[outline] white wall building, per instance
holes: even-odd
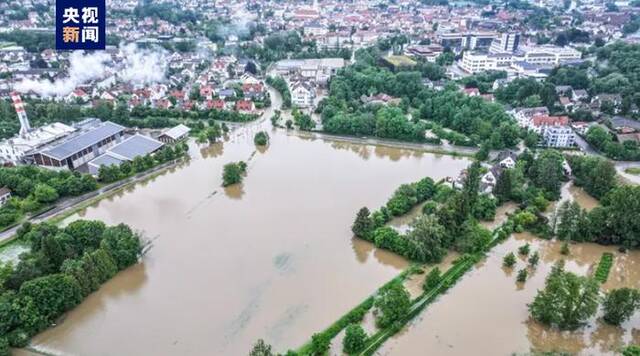
[[[307,108],[312,107],[315,97],[315,90],[312,85],[307,82],[303,81],[297,81],[292,83],[290,87],[292,105],[302,108]]]

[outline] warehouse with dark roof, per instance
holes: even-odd
[[[132,161],[137,157],[148,155],[158,151],[164,144],[161,142],[149,137],[137,134],[125,139],[121,142],[107,150],[105,153],[87,163],[89,174],[97,176],[101,166],[106,166],[119,165],[126,161]]]
[[[97,119],[86,120],[81,126],[79,130],[61,140],[53,142],[34,151],[28,153],[25,157],[26,160],[41,166],[55,168],[67,168],[72,170],[92,160],[102,154],[109,148],[122,141],[124,135],[125,127],[109,121],[103,122]]]

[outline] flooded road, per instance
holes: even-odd
[[[624,254],[617,252],[616,248],[590,244],[570,244],[570,256],[560,255],[561,243],[539,239],[525,233],[517,234],[493,249],[485,260],[481,262],[450,290],[430,306],[406,328],[384,345],[376,354],[381,355],[503,355],[556,351],[589,355],[600,354],[614,355],[620,347],[631,342],[640,343],[640,312],[620,327],[609,326],[597,319],[600,313],[590,321],[588,326],[573,332],[559,332],[530,320],[527,304],[532,302],[537,290],[543,288],[545,278],[556,261],[565,258],[566,269],[581,275],[592,275],[603,252],[612,252],[615,257],[608,281],[603,286],[604,290],[622,287],[640,288],[640,251],[634,251]],[[538,251],[541,257],[539,265],[534,269],[529,269],[529,278],[524,284],[516,283],[516,272],[526,266],[525,260],[519,256],[515,269],[502,268],[502,258],[511,251],[517,254],[517,248],[527,243],[531,243],[531,251]]]
[[[397,186],[428,176],[438,179],[455,175],[470,163],[467,159],[433,155],[410,150],[299,138],[282,131],[272,131],[266,119],[262,124],[238,129],[224,142],[202,149],[192,146],[193,160],[147,182],[141,183],[101,202],[70,218],[98,219],[110,224],[127,223],[153,241],[153,246],[141,263],[119,274],[67,315],[61,324],[32,339],[32,346],[41,351],[59,354],[84,355],[240,355],[248,353],[256,339],[263,338],[279,351],[300,346],[315,332],[325,327],[407,266],[407,262],[397,256],[375,249],[370,243],[352,239],[350,228],[357,209],[365,205],[374,209],[385,203]],[[241,185],[221,189],[222,165],[239,159],[248,162],[248,174]],[[253,141],[254,132],[267,129],[272,140],[268,148],[256,150]]]

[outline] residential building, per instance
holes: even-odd
[[[315,90],[308,81],[300,80],[295,82],[290,85],[290,89],[292,102],[293,105],[302,108],[308,108],[313,106],[313,102],[315,98]]]

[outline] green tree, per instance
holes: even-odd
[[[431,215],[422,215],[415,220],[411,225],[411,230],[407,236],[407,241],[408,245],[407,252],[408,257],[413,260],[425,263],[435,263],[440,262],[447,252],[444,243],[446,232],[445,228],[440,224],[435,216]]]
[[[564,177],[564,173],[562,165],[564,160],[563,156],[558,151],[552,150],[544,150],[534,161],[529,171],[531,180],[536,187],[542,189],[548,199],[557,200],[560,196],[560,188]]]
[[[271,345],[267,344],[263,339],[259,339],[254,345],[250,353],[249,352],[249,356],[274,356],[271,349],[272,349]]]
[[[356,324],[352,324],[346,327],[345,336],[343,340],[343,351],[347,354],[355,354],[363,349],[367,338],[367,334],[361,326]]]
[[[58,199],[59,196],[56,190],[47,184],[42,183],[36,185],[34,192],[34,196],[37,201],[41,203],[51,203]]]
[[[524,283],[526,280],[528,276],[528,272],[526,268],[522,268],[524,269],[519,270],[516,278],[517,282],[522,283]]]
[[[614,289],[607,294],[603,302],[604,315],[603,318],[607,323],[614,325],[618,325],[630,318],[640,305],[640,293],[638,290],[629,288],[622,288],[618,289]]]
[[[243,178],[243,173],[244,175],[245,171],[239,161],[238,163],[229,163],[223,166],[223,186],[226,187],[230,185],[236,184],[241,182]]]
[[[264,131],[259,131],[261,132],[256,133],[254,137],[254,143],[259,146],[266,146],[269,141],[269,135]]]
[[[397,282],[390,285],[376,297],[374,304],[378,311],[376,323],[379,328],[385,328],[406,315],[409,310],[410,304],[410,296],[401,283]]]
[[[516,258],[515,256],[512,252],[508,254],[503,258],[503,266],[509,268],[513,267],[516,263]]]
[[[431,290],[437,286],[438,286],[441,281],[442,278],[440,269],[438,267],[434,267],[427,275],[424,282],[423,287],[423,291],[427,291]]]
[[[591,278],[578,276],[570,272],[566,272],[563,265],[560,264],[553,267],[551,272],[547,277],[544,289],[539,291],[534,300],[529,306],[532,317],[536,320],[544,324],[557,326],[561,329],[575,329],[583,324],[596,313],[599,301],[598,300],[599,287],[597,282]]]
[[[371,218],[369,209],[366,206],[360,209],[352,226],[352,231],[355,236],[368,240],[369,240],[373,237],[371,235],[373,230],[373,222]]]

